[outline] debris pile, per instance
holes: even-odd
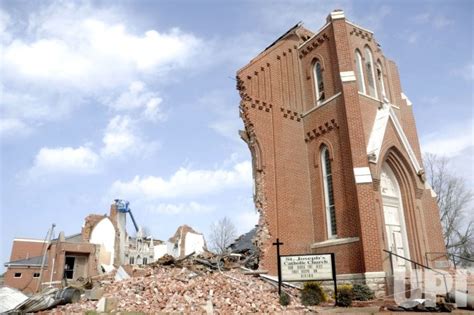
[[[242,263],[246,267],[252,269],[257,269],[259,265],[259,250],[255,243],[255,239],[257,232],[257,226],[250,231],[240,236],[230,245],[228,249],[233,253],[240,254]]]
[[[250,312],[271,313],[290,309],[295,310],[301,310],[306,309],[298,303],[298,299],[293,299],[293,304],[288,307],[284,307],[279,304],[277,290],[275,286],[256,277],[245,275],[236,269],[225,271],[215,271],[201,262],[208,262],[212,267],[214,264],[203,258],[186,259],[179,261],[172,260],[168,257],[162,257],[160,262],[142,269],[138,276],[132,276],[127,279],[111,282],[103,286],[103,296],[97,301],[88,300],[84,297],[77,303],[60,306],[53,311],[72,313],[98,310],[107,312],[118,311],[129,311],[150,313],[158,311],[167,312],[204,313],[246,313]],[[295,295],[295,290],[290,294]],[[98,285],[103,285],[99,281]]]
[[[410,299],[398,304],[393,302],[387,301],[386,305],[380,307],[380,311],[403,312],[433,312],[437,313],[442,312],[446,312],[450,313],[456,309],[457,309],[457,304],[447,302],[443,296],[437,296],[436,300],[424,299]]]

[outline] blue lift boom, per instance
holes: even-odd
[[[129,207],[129,201],[119,199],[115,199],[114,201],[118,211],[123,213],[127,213],[129,214],[131,218],[136,231],[137,233],[139,230],[138,225],[137,225],[131,210]]]

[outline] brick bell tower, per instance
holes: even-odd
[[[237,88],[241,96],[240,114],[246,128],[239,133],[249,147],[252,156],[255,185],[254,199],[260,218],[256,241],[261,250],[261,267],[276,275],[276,249],[271,245],[277,237],[286,244],[281,249],[283,254],[325,253],[334,252],[336,256],[336,271],[340,280],[365,281],[381,295],[385,290],[386,279],[396,269],[409,268],[403,259],[390,263],[385,249],[424,264],[427,252],[445,252],[439,213],[434,193],[425,180],[420,149],[411,102],[402,91],[396,64],[385,57],[372,32],[347,20],[343,11],[337,10],[330,13],[324,26],[315,33],[306,29],[300,24],[295,25],[237,72]]]

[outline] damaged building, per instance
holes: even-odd
[[[10,261],[4,264],[7,269],[4,278],[4,284],[9,287],[15,288],[27,293],[32,293],[47,286],[59,286],[67,282],[72,282],[108,272],[122,265],[145,265],[153,262],[168,253],[176,258],[193,253],[199,254],[206,250],[204,236],[186,225],[180,226],[173,237],[166,241],[155,240],[150,236],[146,236],[136,223],[126,201],[116,200],[111,206],[108,215],[91,214],[86,217],[80,233],[66,237],[62,231],[58,237],[51,240],[42,240],[26,238],[15,238],[13,241]],[[126,231],[127,215],[129,213],[136,231],[135,236],[130,236]]]
[[[56,285],[60,284],[64,281],[72,281],[82,278],[97,275],[100,255],[98,246],[84,241],[81,235],[77,234],[66,238],[62,232],[59,237],[53,240],[49,243],[44,240],[27,239],[21,238],[14,239],[10,261],[4,264],[7,269],[4,282],[6,286],[18,289],[26,293],[33,293],[47,285]],[[46,248],[45,261],[42,274],[41,269],[43,261],[43,254]]]
[[[335,253],[337,276],[341,280],[366,282],[379,292],[385,290],[386,279],[396,270],[406,270],[410,268],[408,260],[394,256],[390,265],[389,251],[407,259],[426,264],[431,252],[445,252],[439,213],[434,193],[425,178],[420,147],[415,124],[412,104],[403,92],[396,64],[384,55],[372,32],[347,20],[343,11],[337,10],[329,14],[326,24],[316,33],[305,28],[300,24],[295,25],[237,72],[237,88],[241,97],[240,114],[246,128],[239,133],[249,147],[252,156],[255,187],[254,202],[261,215],[255,242],[261,250],[260,260],[262,268],[275,275],[277,271],[276,247],[271,245],[278,237],[284,244],[281,248],[282,254]]]

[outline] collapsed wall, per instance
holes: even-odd
[[[187,225],[181,225],[177,230],[173,236],[168,240],[167,249],[167,253],[171,255],[176,258],[181,258],[192,253],[198,254],[203,253],[206,249],[206,245],[205,240],[203,234],[197,232]]]
[[[241,99],[239,108],[240,110],[240,116],[244,123],[245,130],[240,130],[239,133],[242,140],[247,144],[251,154],[253,176],[254,182],[254,189],[253,198],[255,207],[260,216],[256,228],[256,232],[252,240],[256,247],[260,261],[263,261],[268,250],[271,245],[271,236],[268,225],[268,215],[266,198],[265,193],[265,174],[262,156],[262,151],[256,137],[254,125],[250,120],[247,103],[251,98],[247,95],[245,86],[238,76],[237,79],[237,86]]]

